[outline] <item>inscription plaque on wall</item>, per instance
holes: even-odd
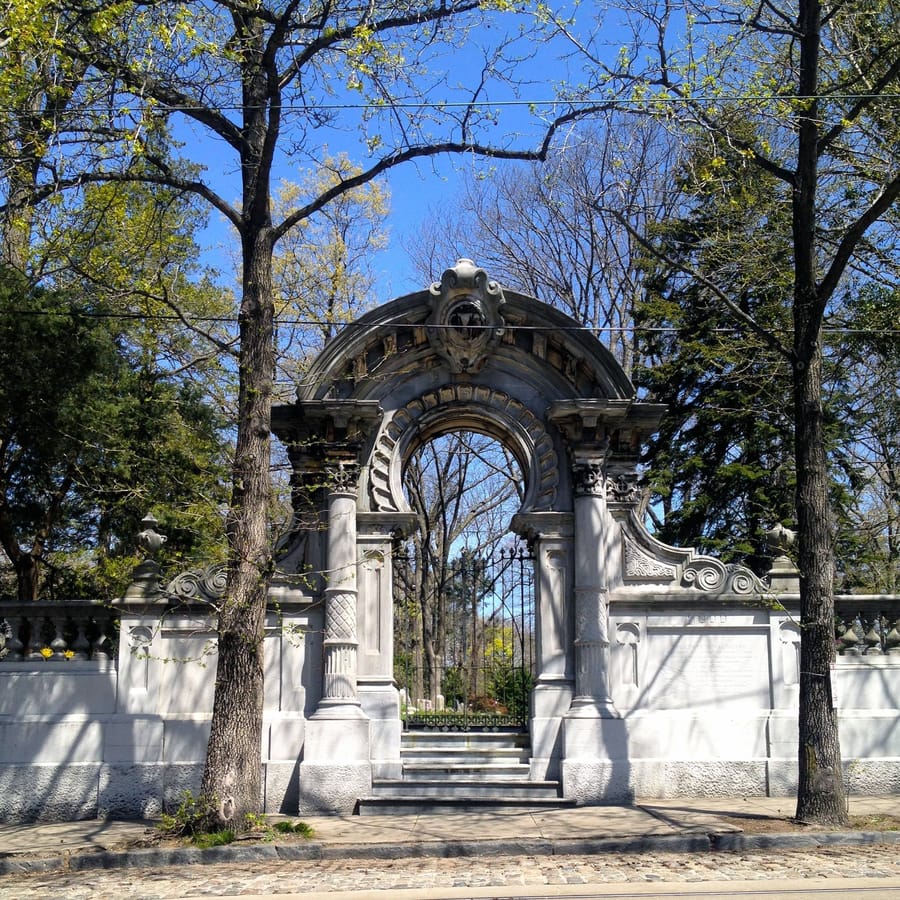
[[[769,708],[769,668],[768,635],[766,631],[717,627],[711,625],[698,629],[654,628],[648,629],[647,655],[646,664],[656,677],[645,677],[649,702],[658,708],[671,709],[706,707],[723,705],[762,708]]]

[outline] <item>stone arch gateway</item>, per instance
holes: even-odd
[[[393,682],[391,552],[393,541],[413,528],[414,519],[401,490],[402,466],[418,445],[452,429],[476,430],[499,440],[516,456],[525,478],[525,499],[511,527],[530,542],[535,556],[537,673],[530,714],[531,779],[561,779],[565,793],[580,798],[604,782],[597,800],[620,798],[630,792],[627,775],[615,769],[626,743],[623,723],[610,697],[608,678],[608,596],[620,568],[620,520],[638,501],[636,464],[642,440],[656,427],[663,408],[637,401],[635,389],[610,352],[572,319],[538,300],[500,287],[470,260],[462,259],[431,288],[385,304],[344,329],[322,352],[298,388],[296,403],[274,409],[274,430],[287,446],[292,468],[295,522],[282,543],[276,592],[293,584],[319,597],[325,608],[321,696],[308,720],[300,772],[301,809],[347,810],[370,792],[373,779],[396,777],[400,769],[400,698]]]
[[[276,408],[272,419],[292,462],[294,519],[279,547],[266,618],[262,766],[266,813],[351,812],[361,798],[380,799],[397,776],[405,790],[415,774],[405,755],[412,735],[402,730],[393,659],[392,549],[415,524],[398,485],[404,461],[420,444],[450,429],[471,427],[499,440],[514,454],[527,487],[511,528],[529,542],[534,561],[536,681],[530,697],[528,757],[516,765],[517,791],[526,777],[575,803],[599,804],[642,798],[789,796],[798,786],[799,575],[789,558],[791,532],[773,527],[773,560],[766,576],[659,541],[640,524],[636,467],[641,440],[656,427],[661,407],[638,402],[633,387],[606,349],[569,319],[541,302],[494,285],[472,262],[461,261],[430,289],[393,301],[346,327],[323,351],[299,386],[296,402]],[[215,686],[215,610],[225,591],[221,568],[165,574],[152,554],[159,537],[149,516],[140,540],[147,553],[118,601],[21,603],[0,600],[0,821],[154,816],[200,786]],[[900,597],[855,594],[836,597],[834,687],[848,789],[855,795],[900,794]],[[50,627],[56,635],[45,649],[28,638]]]

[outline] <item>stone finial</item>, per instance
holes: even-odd
[[[137,535],[137,543],[147,553],[146,558],[133,569],[131,581],[127,587],[122,602],[161,602],[165,599],[161,590],[160,577],[161,569],[154,557],[167,540],[166,536],[159,533],[156,528],[160,523],[149,513],[141,522],[142,529]]]
[[[780,523],[778,523],[766,533],[768,546],[775,554],[767,576],[768,585],[770,590],[776,593],[796,593],[799,589],[799,571],[785,552],[796,542],[796,533]]]
[[[141,522],[143,528],[137,535],[137,541],[140,547],[145,550],[149,558],[153,558],[167,540],[166,536],[159,533],[156,529],[158,525],[158,521],[152,514],[148,514]]]
[[[796,533],[780,523],[778,523],[766,533],[766,536],[769,547],[776,551],[780,551],[780,556],[795,543],[796,537]]]

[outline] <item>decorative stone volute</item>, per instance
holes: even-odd
[[[485,270],[476,266],[472,260],[463,258],[458,261],[456,266],[445,271],[440,281],[431,285],[432,311],[427,321],[427,334],[432,347],[449,363],[454,373],[477,372],[501,340],[506,325],[500,311],[505,301],[502,290],[497,282],[489,280]]]

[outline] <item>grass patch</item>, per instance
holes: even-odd
[[[197,833],[192,836],[191,843],[199,848],[203,849],[230,844],[235,840],[235,832],[229,828],[216,831]]]
[[[850,825],[854,830],[869,831],[895,831],[900,830],[900,817],[894,815],[882,814],[874,814],[870,815],[850,816]]]
[[[284,820],[276,822],[273,826],[273,829],[280,834],[295,834],[306,838],[310,838],[314,836],[314,829],[309,825],[302,821],[293,822]]]

